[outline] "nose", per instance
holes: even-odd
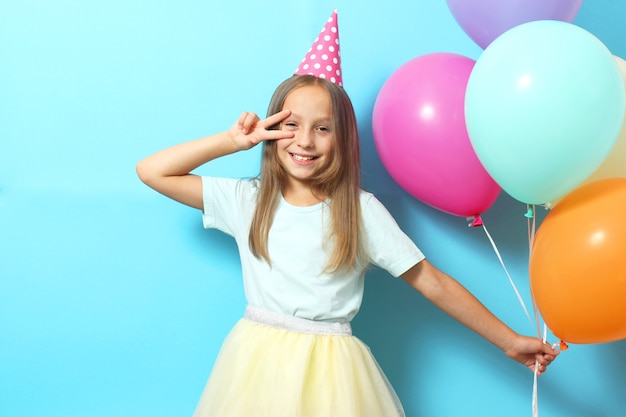
[[[296,144],[302,148],[309,148],[313,146],[314,140],[313,134],[309,131],[300,131],[296,136]]]

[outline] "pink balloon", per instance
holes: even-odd
[[[472,147],[465,125],[464,104],[466,86],[475,61],[460,55],[449,53],[434,53],[417,57],[401,66],[390,76],[381,89],[376,100],[373,115],[373,130],[375,144],[384,166],[395,181],[410,194],[421,201],[447,213],[466,217],[479,215],[487,210],[495,201],[501,189],[482,166]]]

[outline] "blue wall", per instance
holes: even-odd
[[[534,334],[483,231],[466,227],[466,220],[439,212],[410,197],[389,178],[375,152],[371,131],[371,111],[380,86],[396,68],[413,57],[432,52],[454,52],[477,59],[481,51],[457,25],[443,0],[387,1],[232,1],[228,2],[121,0],[0,0],[0,417],[186,416],[192,413],[222,340],[245,308],[235,243],[218,232],[202,230],[199,213],[170,201],[146,188],[136,177],[133,166],[141,158],[161,148],[228,128],[243,109],[264,113],[273,87],[291,74],[334,7],[338,7],[346,89],[353,99],[363,134],[364,186],[378,195],[432,261],[457,278],[518,332]],[[409,416],[530,416],[532,373],[504,357],[499,351],[434,308],[402,282],[375,268],[368,274],[364,307],[354,323],[355,331],[371,347],[400,395]],[[542,417],[599,417],[623,415],[626,392],[626,343],[571,346],[539,381],[539,406]],[[483,217],[529,307],[528,250],[525,206],[504,194]],[[626,4],[618,0],[585,1],[575,22],[601,39],[615,55],[626,58]],[[198,172],[234,177],[255,175],[260,155],[257,149],[218,160]]]

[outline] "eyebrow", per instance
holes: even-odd
[[[320,123],[331,124],[332,120],[332,117],[328,116],[330,117],[322,117],[314,119],[315,123]],[[292,111],[291,115],[284,120],[287,121],[293,118],[294,119],[299,119],[303,117],[296,113]]]

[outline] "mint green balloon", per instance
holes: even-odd
[[[465,99],[465,116],[470,141],[479,159],[487,171],[503,190],[519,201],[531,204],[547,203],[567,194],[580,184],[599,167],[609,154],[616,140],[623,121],[625,104],[624,84],[615,58],[602,42],[585,30],[575,25],[559,21],[534,21],[513,28],[496,38],[484,51],[476,62],[468,81]]]

